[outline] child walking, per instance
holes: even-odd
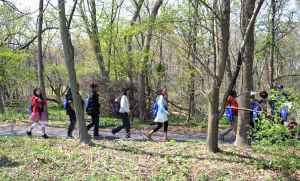
[[[65,98],[66,104],[65,109],[66,107],[66,112],[69,117],[70,123],[68,127],[67,138],[73,138],[73,132],[75,128],[76,124],[76,113],[74,108],[72,95],[71,88],[69,88]]]
[[[157,111],[156,116],[154,120],[155,123],[157,123],[157,126],[147,134],[145,135],[149,138],[148,139],[152,140],[152,134],[156,132],[163,127],[164,127],[164,140],[167,141],[168,141],[168,135],[167,137],[168,127],[168,116],[169,114],[167,104],[167,89],[165,88],[161,90],[159,95],[156,99],[158,108]]]
[[[100,110],[100,106],[99,99],[98,88],[97,84],[92,84],[90,85],[91,91],[91,95],[89,96],[87,106],[86,111],[91,117],[92,121],[88,126],[87,124],[87,129],[90,130],[93,126],[94,128],[94,137],[99,137],[99,128]]]
[[[32,135],[32,131],[36,126],[40,125],[42,129],[42,133],[43,133],[42,137],[46,139],[48,138],[48,135],[46,133],[47,113],[46,111],[47,106],[47,102],[42,95],[41,89],[39,88],[35,88],[33,92],[33,95],[31,99],[31,114],[30,118],[32,122],[31,127],[30,125],[28,132],[27,130],[27,135],[30,136]]]
[[[125,90],[124,88],[123,94],[120,101],[120,107],[119,112],[122,119],[122,126],[120,126],[116,128],[112,129],[112,134],[114,135],[123,129],[127,130],[126,131],[126,138],[130,138],[130,119],[129,121],[130,108],[129,99],[128,101],[127,93],[129,89],[127,87]]]
[[[237,126],[238,110],[238,103],[236,99],[237,98],[237,94],[235,90],[232,90],[229,95],[227,99],[226,105],[226,109],[230,109],[232,112],[232,118],[228,121],[230,121],[230,127],[224,130],[220,135],[221,139],[224,140],[225,135],[229,134],[232,130],[234,134],[235,137],[236,133]]]

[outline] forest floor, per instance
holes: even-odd
[[[92,142],[96,143],[91,147],[78,144],[78,139],[64,139],[66,128],[49,127],[48,132],[51,137],[48,141],[36,136],[41,134],[38,128],[32,138],[25,136],[26,124],[22,123],[17,124],[15,128],[15,134],[11,133],[10,124],[2,123],[0,128],[0,168],[0,180],[119,180],[156,180],[160,181],[169,180],[244,180],[300,180],[300,146],[299,141],[295,147],[281,146],[261,146],[255,145],[247,149],[242,149],[235,147],[231,144],[221,143],[220,146],[221,152],[216,154],[208,153],[204,140],[206,135],[202,133],[186,135],[179,134],[171,131],[170,135],[171,141],[167,142],[161,142],[162,133],[159,133],[155,138],[155,142],[146,140],[142,133],[149,128],[140,131],[136,129],[133,130],[133,139],[122,139],[124,132],[116,137],[111,136],[110,129],[101,129],[100,133],[103,137]]]

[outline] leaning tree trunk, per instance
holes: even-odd
[[[98,36],[99,32],[97,24],[97,13],[95,0],[92,0],[88,1],[90,16],[91,18],[89,19],[85,12],[87,11],[84,6],[84,0],[81,0],[79,6],[80,13],[84,23],[85,28],[89,37],[90,41],[96,57],[96,60],[98,64],[100,72],[101,79],[106,83],[109,81],[109,72],[107,71],[102,53],[100,41]]]
[[[130,88],[129,97],[130,101],[135,102],[134,97],[134,89],[133,72],[133,59],[132,46],[133,36],[131,35],[130,34],[127,38],[127,47],[128,63],[128,67],[127,72],[128,70],[128,76],[130,83]],[[132,19],[130,23],[130,26],[133,27],[135,22],[136,22],[138,17],[139,17],[140,11],[144,2],[144,0],[139,0],[137,4],[136,5],[136,10],[134,16],[133,15]]]
[[[149,56],[150,51],[150,47],[153,34],[154,26],[155,21],[159,10],[163,2],[163,0],[157,0],[151,12],[150,18],[150,22],[149,28],[146,39],[144,50],[145,57],[144,57],[142,70],[139,76],[139,116],[140,120],[145,120],[147,115],[146,96],[146,78],[148,71],[148,66],[147,66],[149,61],[150,55]]]
[[[79,123],[79,132],[80,142],[83,143],[88,144],[91,142],[91,138],[87,131],[86,125],[85,123],[83,107],[83,102],[81,97],[79,94],[79,87],[78,87],[76,75],[74,61],[74,49],[71,40],[71,38],[69,30],[67,26],[67,22],[65,12],[65,4],[64,0],[58,0],[59,13],[60,31],[64,54],[65,63],[67,68],[70,85],[73,99],[75,104],[75,108],[77,119]]]
[[[39,5],[39,9],[38,26],[38,37],[37,35],[38,41],[38,73],[39,87],[42,91],[42,94],[45,99],[47,98],[45,85],[44,72],[43,55],[42,42],[43,24],[43,15],[44,11],[43,2],[45,0],[40,0]],[[48,114],[47,107],[43,108],[45,109],[44,112],[45,112],[47,117],[48,117]]]
[[[219,96],[220,91],[219,90],[221,86],[224,76],[226,64],[228,60],[229,56],[229,50],[228,52],[230,33],[230,0],[224,0],[220,2],[220,14],[221,18],[219,20],[220,38],[218,38],[219,43],[219,54],[218,58],[219,58],[217,70],[216,75],[213,80],[213,85],[209,96],[209,100],[210,106],[209,104],[208,135],[207,140],[208,148],[210,152],[218,152],[218,129],[219,111],[218,107],[219,107]]]
[[[246,41],[244,55],[243,53],[244,66],[242,70],[242,80],[243,78],[242,93],[239,102],[239,107],[250,109],[250,93],[253,88],[253,76],[252,71],[253,73],[254,50],[254,26],[252,26],[247,40]],[[248,145],[249,143],[248,139],[248,135],[250,124],[250,115],[249,111],[239,111],[239,115],[238,119],[237,130],[235,145],[240,146]],[[242,14],[241,18],[241,22],[242,28],[241,26],[243,37],[253,13],[255,6],[255,0],[243,0],[241,6],[241,10]]]
[[[98,63],[100,68],[103,81],[106,83],[109,81],[109,73],[106,68],[105,66],[104,59],[102,54],[100,42],[98,37],[99,33],[98,27],[97,24],[97,16],[96,5],[95,0],[91,0],[90,2],[91,10],[91,23],[92,33],[91,37],[92,45],[96,55],[96,59]]]

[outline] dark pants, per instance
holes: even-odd
[[[73,130],[75,129],[76,121],[76,115],[75,111],[69,111],[68,113],[70,121],[70,123],[68,129],[68,134],[67,132],[68,136],[72,137]]]
[[[122,125],[118,127],[113,129],[112,132],[115,134],[119,132],[120,130],[125,129],[128,135],[130,132],[130,123],[128,113],[120,113],[120,115],[122,119],[123,124]]]
[[[91,115],[92,123],[90,123],[87,127],[88,130],[92,129],[90,128],[94,126],[94,136],[99,136],[99,116],[100,118],[99,114],[95,114],[97,115]]]
[[[168,130],[168,121],[167,121],[163,123],[157,123],[157,127],[153,129],[153,132],[157,132],[158,130],[164,126],[164,132],[167,132]]]

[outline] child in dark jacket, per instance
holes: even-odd
[[[68,127],[67,137],[69,138],[73,138],[73,135],[72,135],[74,128],[75,130],[76,120],[76,113],[74,107],[72,95],[71,88],[68,89],[68,90],[65,98],[67,102],[66,108],[66,112],[69,117],[70,123]]]
[[[94,137],[98,137],[99,135],[99,126],[100,110],[99,95],[97,91],[98,86],[95,84],[91,84],[90,86],[91,90],[91,94],[89,97],[86,109],[86,111],[91,117],[92,122],[87,126],[88,131],[92,127],[94,126]]]

